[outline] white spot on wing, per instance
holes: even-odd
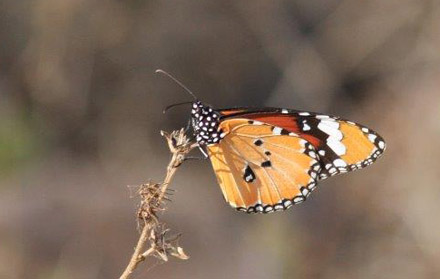
[[[337,159],[333,161],[333,164],[337,167],[343,167],[347,166],[346,162],[344,160],[340,159]]]
[[[302,116],[308,116],[311,114],[307,112],[300,112],[299,115]]]
[[[373,134],[369,134],[368,137],[371,142],[374,142],[377,137],[377,136]]]
[[[378,144],[378,145],[380,149],[384,149],[385,147],[385,143],[382,141],[381,140]]]
[[[311,128],[308,124],[304,123],[303,126],[303,131],[307,131],[312,129]]]
[[[281,112],[283,114],[288,114],[288,110],[286,109],[282,109]]]
[[[333,137],[329,137],[327,140],[327,145],[339,156],[341,156],[345,154],[346,152],[346,148],[340,141]]]
[[[305,187],[302,191],[302,193],[305,197],[306,196],[309,194],[309,190],[306,188]]]
[[[279,127],[275,127],[273,130],[273,134],[276,135],[281,135],[282,130],[283,129]]]
[[[341,131],[339,129],[339,123],[334,121],[327,121],[323,120],[318,124],[318,128],[322,131],[329,135],[331,137],[333,137],[337,139],[338,140],[342,140],[343,136]]]

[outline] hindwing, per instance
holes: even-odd
[[[282,128],[269,124],[243,118],[235,118],[222,121],[219,126],[224,135],[219,143],[207,146],[208,153],[224,196],[228,203],[239,210],[250,212],[269,212],[286,209],[293,204],[302,202],[316,186],[316,181],[321,170],[316,151],[313,145],[293,132],[278,134]]]

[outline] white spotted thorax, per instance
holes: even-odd
[[[218,128],[220,120],[220,115],[209,106],[205,105],[199,101],[195,101],[192,105],[191,117],[191,121],[194,131],[194,135],[199,145],[205,145],[218,143],[223,136],[222,131]]]

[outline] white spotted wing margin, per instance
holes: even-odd
[[[216,175],[226,201],[237,210],[249,213],[267,213],[284,210],[295,204],[303,202],[315,188],[321,168],[315,148],[306,140],[294,133],[285,132],[282,128],[268,124],[243,118],[233,118],[221,122],[220,127],[226,135],[219,143],[207,145],[207,149]]]

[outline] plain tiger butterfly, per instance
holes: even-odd
[[[199,101],[192,92],[171,75],[161,70],[156,70],[171,78],[193,96],[194,101],[172,105],[167,108],[182,104],[192,104],[191,117],[190,121],[193,131],[193,135],[201,150],[209,158],[226,202],[238,210],[250,213],[265,213],[284,210],[305,200],[315,188],[319,181],[335,175],[363,168],[373,163],[384,151],[386,147],[384,139],[374,131],[360,124],[333,116],[289,109],[271,108],[247,108],[215,109]]]

